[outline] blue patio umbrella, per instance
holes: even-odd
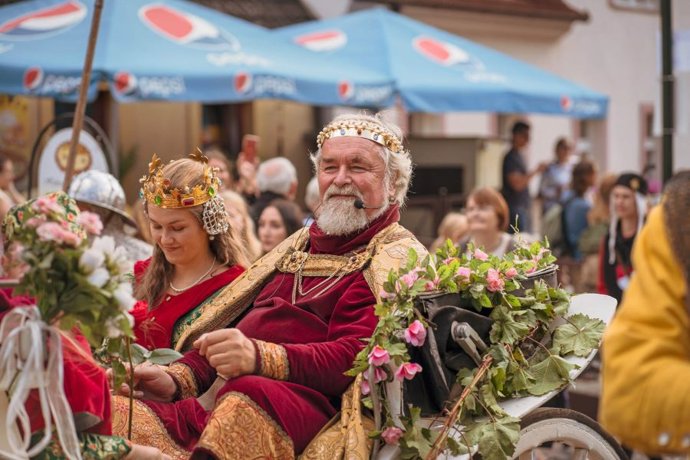
[[[337,57],[318,56],[295,45],[282,41],[265,29],[247,22],[183,0],[105,0],[94,60],[88,98],[94,99],[100,81],[107,82],[115,98],[121,102],[149,100],[196,101],[211,103],[248,101],[259,98],[278,98],[320,105],[380,106],[392,103],[392,88],[390,79],[373,68],[340,64]],[[76,100],[95,0],[32,0],[0,7],[0,93],[44,96],[71,101]]]
[[[394,80],[396,88],[407,110],[417,112],[481,111],[554,114],[582,118],[600,118],[606,115],[608,101],[606,96],[484,46],[382,8],[373,8],[326,20],[315,21],[288,26],[273,32],[322,55],[336,56],[386,74]]]

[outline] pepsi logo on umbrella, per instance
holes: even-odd
[[[64,31],[74,26],[82,21],[87,16],[87,9],[85,5],[75,0],[69,0],[54,6],[39,9],[11,19],[0,24],[0,37],[6,39],[30,40],[44,38]]]
[[[295,37],[294,42],[312,51],[320,52],[331,51],[344,47],[347,43],[347,36],[343,31],[335,29],[331,29],[312,32]]]
[[[43,70],[39,67],[31,67],[25,71],[23,78],[23,87],[28,91],[33,91],[40,87],[42,83],[44,78],[44,74]]]
[[[180,45],[189,46],[210,50],[227,50],[237,52],[240,48],[240,43],[236,38],[227,32],[220,29],[210,22],[200,17],[161,4],[149,4],[139,9],[139,17],[142,22],[158,34]]]
[[[244,94],[249,92],[252,86],[252,78],[251,74],[245,72],[241,72],[235,75],[234,81],[234,85],[236,93]]]
[[[130,95],[134,93],[137,88],[137,79],[132,73],[124,71],[116,73],[114,77],[114,87],[116,91],[120,94],[125,95]]]
[[[418,36],[413,39],[413,45],[414,49],[427,58],[439,64],[446,66],[450,66],[458,64],[467,64],[472,61],[469,54],[457,46],[447,42],[440,41],[430,37]]]

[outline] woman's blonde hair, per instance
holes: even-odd
[[[140,280],[135,285],[134,292],[135,298],[146,300],[150,310],[155,309],[160,302],[170,282],[174,267],[165,258],[164,253],[155,243],[150,263]],[[195,160],[184,158],[169,163],[163,167],[163,174],[170,182],[170,188],[182,189],[204,183],[204,164]],[[241,242],[230,227],[227,231],[214,236],[213,240],[209,239],[209,247],[216,259],[219,266],[234,265],[248,266],[248,260],[243,250]],[[203,205],[185,208],[194,215],[203,227],[202,213]],[[144,208],[148,215],[149,202],[144,202]]]
[[[243,248],[248,259],[252,263],[260,257],[262,252],[261,244],[256,235],[254,222],[249,213],[249,209],[246,200],[239,194],[233,191],[225,190],[220,194],[224,201],[234,206],[240,213],[245,227],[239,236],[244,244]]]

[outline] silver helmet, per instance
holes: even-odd
[[[75,200],[107,210],[111,211],[119,215],[123,219],[126,224],[136,228],[136,223],[125,211],[126,200],[124,190],[116,178],[110,174],[96,170],[87,170],[75,176],[70,185],[68,193]]]

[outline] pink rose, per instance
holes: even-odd
[[[380,367],[375,367],[374,370],[374,382],[377,383],[381,382],[386,380],[388,376],[384,369]]]
[[[37,211],[43,214],[47,214],[51,212],[58,214],[62,214],[63,210],[61,206],[57,202],[54,196],[43,196],[36,199],[36,201],[32,204],[32,208]]]
[[[381,433],[381,437],[387,444],[396,445],[398,444],[399,440],[402,436],[403,432],[400,428],[394,427],[388,427]]]
[[[456,277],[462,278],[461,279],[461,281],[465,282],[469,282],[470,280],[471,273],[472,273],[470,268],[468,267],[459,267],[456,272]]]
[[[487,289],[492,292],[498,292],[504,289],[505,284],[504,280],[500,276],[498,270],[492,268],[488,270],[487,275]]]
[[[390,356],[387,350],[377,345],[372,349],[369,355],[369,360],[368,360],[370,364],[376,366],[380,366],[389,362],[390,360]]]
[[[103,229],[103,225],[98,215],[91,212],[85,211],[80,213],[77,219],[77,224],[81,225],[86,231],[88,233],[92,235],[100,235]]]
[[[518,274],[517,270],[513,267],[509,267],[505,272],[505,277],[509,279],[513,279]]]
[[[77,247],[81,243],[82,239],[76,234],[72,232],[63,229],[60,238],[62,242],[68,245],[73,247]]]
[[[53,222],[47,222],[40,225],[36,228],[36,233],[41,241],[54,241],[59,244],[66,244],[73,247],[78,246],[81,242],[81,238],[74,233],[63,229],[60,224]]]
[[[438,277],[434,277],[436,278],[432,281],[427,281],[425,284],[425,290],[429,291],[436,290],[438,287],[440,282],[440,278]]]
[[[367,395],[369,394],[371,390],[371,389],[367,379],[366,381],[366,378],[362,380],[360,388],[361,390],[362,395]]]
[[[394,293],[390,293],[382,289],[379,294],[380,298],[384,300],[390,300],[395,299],[396,295]]]
[[[422,367],[416,363],[406,363],[401,366],[398,369],[395,373],[395,377],[397,380],[402,381],[405,379],[410,380],[414,378],[415,374],[422,371]]]
[[[423,324],[419,320],[415,320],[404,332],[404,335],[406,342],[414,346],[421,346],[424,344],[427,332]]]
[[[476,248],[474,252],[473,257],[482,261],[486,261],[488,259],[488,255],[480,249]]]
[[[418,279],[418,275],[416,271],[417,270],[413,270],[400,277],[401,282],[409,288],[412,288],[414,284]]]
[[[44,215],[40,215],[38,216],[32,217],[26,221],[26,226],[31,228],[35,228],[41,225],[47,221],[46,216]]]
[[[45,222],[37,227],[36,232],[38,236],[41,241],[52,241],[61,242],[61,235],[64,230],[58,223],[52,222]]]

